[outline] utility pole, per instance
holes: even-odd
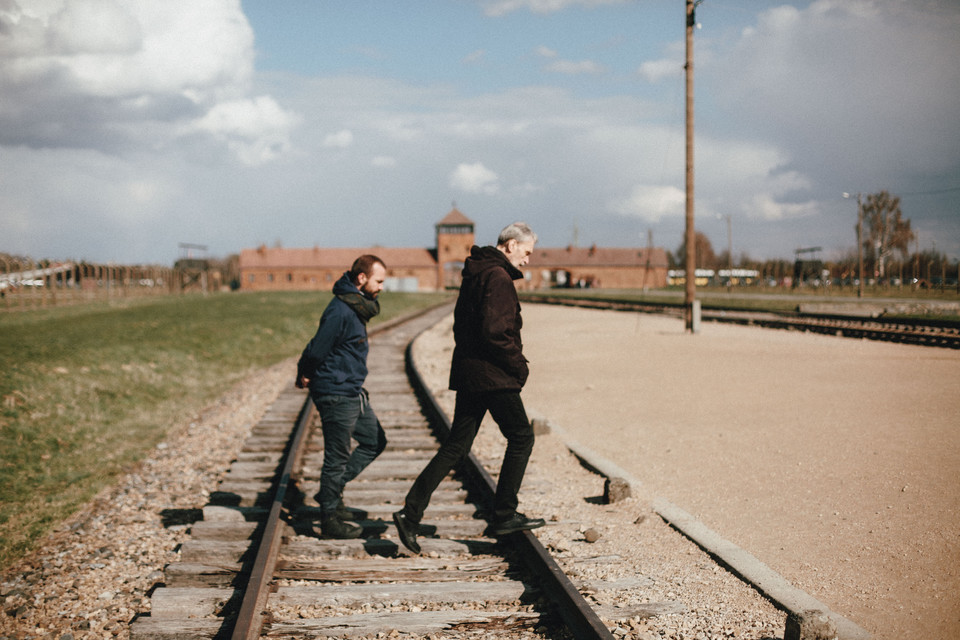
[[[694,215],[694,148],[693,73],[693,31],[696,26],[695,9],[703,0],[686,0],[686,51],[685,70],[686,92],[686,159],[685,176],[686,192],[685,215],[685,245],[686,249],[685,264],[685,303],[684,310],[686,331],[696,334],[699,330],[699,307],[695,299],[696,257]]]
[[[857,236],[858,270],[858,297],[863,298],[863,272],[864,268],[863,263],[863,214],[861,193],[857,193],[857,224],[856,228]],[[850,194],[846,192],[842,194],[844,198],[849,198]]]
[[[727,228],[728,250],[728,274],[727,291],[730,292],[731,290],[733,278],[733,271],[732,240],[732,223],[731,214],[726,215]]]
[[[651,256],[653,248],[653,233],[652,229],[648,229],[647,236],[647,245],[645,253],[645,264],[642,282],[642,289],[645,294],[647,290],[646,282],[651,264]]]
[[[858,297],[863,298],[863,273],[864,269],[863,262],[863,211],[862,207],[861,194],[857,193],[857,211],[858,215],[857,224],[858,262]]]

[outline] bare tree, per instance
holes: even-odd
[[[900,198],[892,195],[885,190],[875,194],[868,195],[863,206],[863,215],[868,224],[868,248],[875,253],[877,275],[882,281],[885,277],[885,262],[897,249],[904,257],[908,251],[908,244],[914,237],[909,219],[903,220],[900,205]]]
[[[707,236],[698,230],[695,234],[695,260],[696,268],[716,268],[718,264],[718,259],[713,249],[712,244]],[[676,254],[678,258],[677,263],[683,265],[682,257],[685,256],[686,248],[686,243],[685,239],[678,248]]]

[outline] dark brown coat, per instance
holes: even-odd
[[[461,287],[454,313],[454,327],[455,347],[451,365],[450,390],[477,392],[500,390],[521,390],[528,376],[527,360],[523,355],[520,333],[522,322],[518,297],[513,281],[522,278],[523,274],[495,247],[473,247],[465,262]]]

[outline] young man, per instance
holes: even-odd
[[[529,518],[517,511],[519,490],[534,443],[534,434],[519,394],[528,376],[527,361],[522,354],[520,307],[514,281],[523,277],[520,268],[529,262],[537,237],[526,224],[517,222],[502,230],[496,247],[473,247],[463,269],[463,277],[454,314],[455,347],[451,362],[450,389],[457,391],[454,415],[449,436],[415,481],[406,496],[404,508],[392,515],[401,541],[413,553],[421,552],[416,537],[420,522],[433,492],[454,465],[469,452],[484,415],[489,411],[507,442],[495,496],[491,532],[498,536],[543,526],[545,520]]]
[[[366,328],[367,321],[379,313],[378,293],[382,290],[386,275],[386,267],[381,259],[373,255],[361,255],[333,286],[334,297],[323,312],[317,332],[307,345],[298,363],[296,387],[309,389],[311,397],[320,414],[324,444],[324,456],[318,498],[321,514],[321,534],[327,538],[356,538],[362,534],[362,526],[346,521],[352,514],[342,503],[343,488],[376,458],[386,447],[386,436],[369,402],[369,397],[363,386],[367,373],[366,361],[369,347]],[[351,438],[358,443],[351,453]]]

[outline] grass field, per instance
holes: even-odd
[[[176,296],[33,310],[0,314],[0,568],[29,551],[41,536],[83,504],[164,438],[169,428],[193,415],[244,377],[299,353],[315,331],[321,312],[330,298],[329,293],[275,292]],[[387,293],[381,297],[381,313],[372,324],[442,301],[444,295]]]

